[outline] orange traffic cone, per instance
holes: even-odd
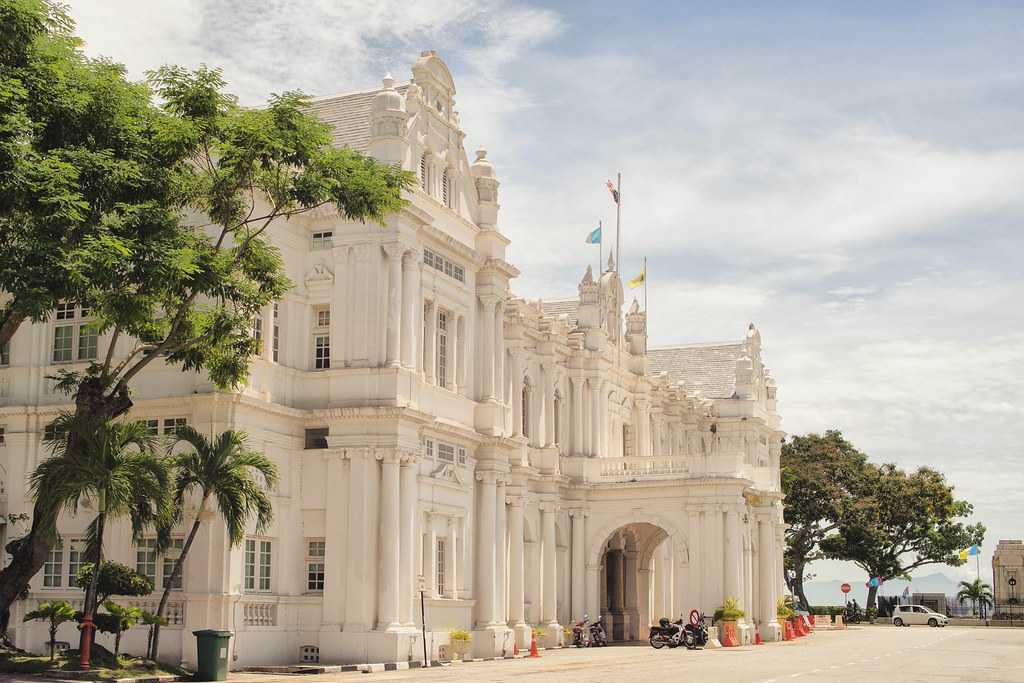
[[[755,645],[760,645],[764,644],[760,632],[759,624],[755,626]]]
[[[534,658],[540,657],[537,644],[536,634],[532,634],[532,637],[529,657]]]

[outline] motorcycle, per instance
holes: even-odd
[[[667,646],[670,648],[675,648],[682,644],[682,637],[684,632],[683,625],[683,619],[681,618],[674,622],[666,617],[662,617],[659,621],[659,625],[651,627],[650,631],[649,640],[651,646],[657,649]]]
[[[683,628],[683,643],[688,649],[693,650],[705,647],[709,639],[708,629],[705,623],[708,619],[704,615],[696,610],[691,610],[689,621]]]
[[[600,647],[607,646],[608,644],[607,636],[600,619],[599,619],[589,624],[589,641],[592,646]]]
[[[587,637],[587,632],[586,628],[588,618],[586,614],[583,619],[574,623],[572,631],[572,645],[577,648],[586,647],[590,647],[592,644],[591,639]]]

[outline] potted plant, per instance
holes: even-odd
[[[722,623],[723,630],[722,645],[728,647],[740,645],[736,632],[736,624],[737,620],[745,616],[745,612],[740,608],[738,598],[731,596],[726,598],[722,606],[714,613],[714,621]]]
[[[471,644],[471,635],[469,631],[458,629],[452,629],[448,632],[452,659],[464,659],[470,650]]]
[[[791,605],[791,602],[785,598],[779,598],[777,602],[777,619],[784,628],[784,639],[791,640],[795,635],[795,630],[793,620],[795,616],[795,612]]]

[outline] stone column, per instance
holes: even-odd
[[[639,424],[637,425],[638,451],[638,455],[645,457],[651,455],[650,419],[649,404],[645,401],[640,401],[638,405],[638,418]]]
[[[554,408],[554,377],[555,373],[552,361],[550,361],[544,364],[544,383],[543,387],[544,391],[543,401],[544,409],[544,436],[543,445],[546,447],[553,447],[555,443],[555,432],[554,427],[555,423]]]
[[[724,543],[725,547],[724,560],[724,577],[725,581],[723,598],[733,597],[742,602],[743,597],[742,593],[741,574],[742,540],[740,536],[739,515],[735,508],[728,508],[725,513],[725,530]]]
[[[651,598],[652,594],[652,575],[649,567],[640,567],[637,571],[637,594],[646,596],[643,601],[638,601],[637,614],[638,614],[637,623],[632,627],[634,638],[639,639],[642,634],[641,629],[645,628],[651,624],[652,620],[652,602]],[[674,615],[668,615],[674,618]]]
[[[392,631],[399,629],[400,579],[399,575],[400,541],[400,467],[397,453],[390,451],[383,455],[381,469],[379,545],[380,573],[378,581],[378,629]]]
[[[346,567],[346,589],[344,631],[363,632],[373,629],[373,597],[363,588],[369,580],[375,564],[372,558],[366,558],[366,536],[373,532],[366,521],[375,503],[372,485],[376,483],[376,462],[368,448],[347,449],[349,461],[347,545],[343,556]]]
[[[572,447],[570,452],[574,455],[583,455],[582,440],[583,442],[583,408],[582,404],[583,400],[583,379],[571,376],[572,396]]]
[[[349,329],[353,329],[353,342],[350,360],[359,367],[368,365],[369,355],[370,321],[368,308],[371,302],[371,293],[369,289],[371,249],[377,245],[359,244],[354,247],[355,261],[352,296],[354,301],[354,318],[350,323]]]
[[[446,554],[444,571],[446,572],[445,579],[445,597],[451,599],[458,599],[458,563],[459,519],[455,517],[448,517],[448,541],[446,549]]]
[[[441,596],[438,590],[437,575],[437,535],[433,514],[427,513],[425,519],[428,530],[428,548],[425,554],[427,566],[423,570],[428,595],[433,598],[440,598]]]
[[[400,356],[402,285],[402,256],[406,247],[398,242],[385,244],[384,248],[388,261],[388,271],[389,277],[387,319],[387,348],[386,362],[389,367],[396,367],[400,365]]]
[[[637,626],[639,618],[637,601],[638,597],[637,580],[637,564],[638,552],[634,550],[624,550],[623,555],[623,604],[624,612],[629,615],[627,623],[628,632],[626,637],[631,640],[638,639]]]
[[[347,495],[329,496],[325,502],[325,581],[322,608],[322,629],[339,630],[343,620],[345,608],[345,556],[346,550],[342,543],[346,520]],[[345,463],[340,454],[325,455],[328,486],[341,488],[346,481],[344,470]]]
[[[586,611],[585,598],[585,583],[582,579],[587,575],[585,564],[585,514],[583,510],[575,510],[571,512],[572,534],[571,590],[571,612],[573,620],[582,618]]]
[[[524,524],[522,499],[516,495],[509,499],[508,522],[508,531],[510,539],[509,580],[509,625],[515,628],[519,638],[520,631],[525,630],[525,596],[524,573]]]
[[[779,626],[777,622],[775,590],[774,583],[775,578],[774,535],[770,517],[766,515],[760,518],[758,522],[759,537],[758,548],[759,569],[758,573],[759,585],[758,590],[761,602],[760,608],[761,628],[762,638],[766,640],[774,640],[778,638]]]
[[[707,598],[704,585],[704,576],[705,572],[702,548],[702,541],[704,537],[704,531],[701,527],[701,513],[696,506],[686,507],[686,515],[688,523],[688,532],[687,537],[689,544],[689,571],[691,586],[691,593],[689,597],[696,608],[703,611],[707,611]]]
[[[505,371],[504,367],[505,359],[504,314],[504,304],[498,300],[495,306],[495,344],[493,353],[494,373],[494,382],[496,397],[499,402],[504,403],[506,387],[504,380],[505,376]]]
[[[403,291],[402,334],[401,353],[402,363],[405,367],[415,371],[419,366],[417,355],[419,331],[418,321],[419,317],[418,312],[422,306],[420,291],[420,279],[421,259],[418,251],[410,250],[405,255],[403,271]]]
[[[496,511],[494,544],[495,542],[496,614],[495,621],[502,624],[507,623],[507,575],[506,571],[507,563],[507,538],[506,483],[504,479],[500,479],[496,484]]]
[[[523,384],[523,379],[521,363],[522,353],[519,349],[513,349],[510,356],[512,381],[512,432],[513,436],[522,436],[523,408],[522,400]]]
[[[476,474],[479,485],[479,512],[477,520],[478,529],[476,550],[477,560],[477,575],[476,579],[477,609],[476,623],[478,628],[493,626],[495,617],[495,535],[496,501],[496,477],[494,472],[480,472]]]
[[[610,431],[608,401],[608,382],[602,382],[599,391],[599,412],[598,433],[597,444],[598,442],[598,453],[604,457],[610,457],[609,440]]]
[[[542,507],[542,550],[543,574],[542,621],[548,629],[558,629],[557,616],[557,581],[555,517],[556,513],[554,503],[545,503]],[[557,637],[557,630],[551,633]],[[553,642],[558,642],[556,638]]]
[[[399,617],[402,624],[410,626],[414,625],[413,598],[415,587],[417,583],[414,559],[416,554],[415,549],[416,525],[418,501],[418,461],[414,456],[408,455],[402,460],[400,480],[401,517],[400,522],[400,608]]]
[[[600,586],[601,582],[600,577],[600,564],[588,564],[586,568],[586,582],[585,586],[586,594],[586,612],[592,621],[601,618],[600,593]]]
[[[436,384],[436,376],[435,372],[436,360],[436,347],[437,337],[436,333],[437,311],[436,302],[431,301],[424,304],[424,313],[427,317],[425,321],[424,340],[424,369],[426,382],[432,384]]]
[[[590,441],[591,447],[589,455],[594,456],[603,456],[604,454],[600,452],[600,447],[601,443],[600,438],[601,425],[603,424],[603,419],[600,413],[601,408],[600,395],[600,380],[596,380],[591,383],[591,430]]]
[[[482,370],[483,374],[481,391],[483,400],[494,403],[496,399],[494,379],[495,379],[495,308],[498,298],[491,296],[480,296],[483,307],[483,326],[482,335],[483,339],[482,358]]]

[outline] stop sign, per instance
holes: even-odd
[[[841,591],[845,594],[849,593],[851,591],[851,587],[849,583],[843,583],[841,586]]]

